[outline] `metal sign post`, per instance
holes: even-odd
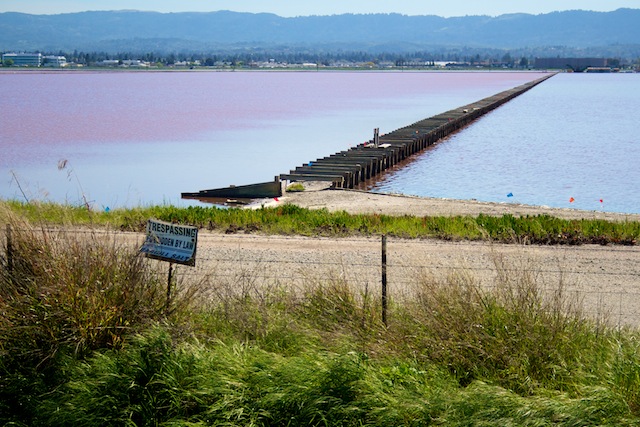
[[[171,299],[171,286],[172,280],[173,264],[171,261],[169,264],[168,278],[167,281],[167,290],[165,306],[165,315],[169,314]]]

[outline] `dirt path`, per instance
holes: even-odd
[[[607,317],[610,324],[640,326],[640,247],[604,246],[589,245],[579,246],[528,246],[479,242],[448,242],[428,239],[421,240],[387,239],[387,270],[389,293],[392,298],[407,297],[417,282],[426,279],[446,280],[450,275],[463,275],[488,288],[495,286],[501,275],[533,281],[542,289],[551,292],[562,289],[566,296],[583,301],[585,311],[594,318]],[[196,270],[181,266],[182,272],[200,277],[209,273],[220,290],[261,294],[261,290],[283,285],[300,288],[325,280],[343,280],[362,291],[379,293],[381,284],[381,238],[319,238],[247,235],[228,235],[202,232],[199,237]]]

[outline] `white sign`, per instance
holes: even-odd
[[[197,235],[198,231],[197,227],[176,224],[150,219],[147,224],[147,233],[145,241],[140,249],[141,253],[148,257],[186,265],[195,266],[195,258],[197,243]]]

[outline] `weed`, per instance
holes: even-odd
[[[286,191],[289,192],[300,192],[305,191],[305,188],[303,184],[301,183],[293,183],[288,186],[287,185]]]
[[[608,343],[596,326],[580,314],[579,303],[564,295],[561,281],[553,291],[549,285],[538,282],[529,268],[506,271],[505,266],[496,260],[499,275],[492,290],[483,288],[467,273],[452,275],[442,283],[427,276],[418,282],[414,300],[404,302],[395,326],[399,330],[395,340],[409,338],[404,351],[411,351],[416,358],[446,366],[464,387],[480,377],[527,396],[542,387],[564,391],[574,390],[577,376],[586,374],[598,355]]]

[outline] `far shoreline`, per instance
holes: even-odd
[[[334,72],[391,73],[508,73],[522,73],[541,74],[562,72],[562,70],[544,69],[519,69],[465,68],[450,69],[442,68],[409,68],[401,69],[397,68],[389,69],[349,68],[332,67],[318,68],[307,67],[271,68],[237,68],[213,67],[209,68],[199,67],[194,68],[182,67],[165,67],[161,68],[155,67],[140,68],[130,67],[123,68],[117,67],[80,67],[48,68],[42,67],[38,68],[32,67],[6,67],[0,66],[0,74],[17,74],[21,73],[42,74],[60,74],[81,72],[96,73],[125,73],[186,72],[191,73],[214,72],[239,72],[256,73],[263,72],[267,73],[278,72],[289,73],[300,72],[311,73]]]

